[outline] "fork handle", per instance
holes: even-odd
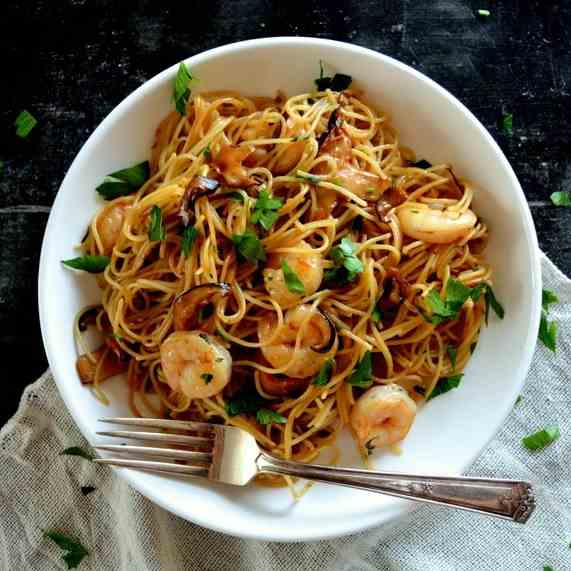
[[[530,483],[522,481],[467,477],[428,476],[374,471],[319,465],[304,464],[280,459],[261,453],[256,462],[260,471],[302,478],[330,484],[337,484],[381,493],[417,501],[441,505],[491,515],[521,523],[525,523],[535,508],[534,493]]]

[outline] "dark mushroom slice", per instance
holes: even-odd
[[[177,331],[186,331],[194,329],[199,325],[199,312],[211,302],[215,296],[227,296],[231,291],[231,286],[227,283],[221,282],[219,283],[213,283],[197,285],[183,292],[176,297],[173,303],[173,313],[174,329]]]
[[[206,177],[200,176],[196,176],[191,182],[184,192],[179,211],[179,215],[186,227],[190,223],[190,219],[194,206],[194,202],[200,197],[213,194],[220,186],[219,181]]]
[[[274,375],[260,371],[260,383],[264,391],[268,394],[275,396],[285,397],[293,394],[303,392],[311,382],[311,378],[293,378],[282,375]]]
[[[99,380],[102,381],[121,373],[127,372],[128,366],[128,360],[127,355],[123,352],[118,353],[109,348],[108,344],[104,344],[95,351],[90,354],[95,359],[94,363],[87,354],[81,355],[76,362],[76,368],[82,384],[92,384],[95,380],[95,373],[99,364]]]
[[[321,346],[312,346],[311,349],[315,352],[322,354],[326,354],[331,350],[334,345],[337,338],[337,330],[334,323],[329,315],[324,311],[319,308],[316,308],[319,313],[326,321],[329,327],[330,331],[329,337],[327,341]]]
[[[406,201],[407,197],[406,193],[399,187],[391,187],[389,191],[384,193],[381,198],[377,201],[376,206],[377,215],[378,215],[381,222],[385,223],[389,222],[387,216],[390,211],[397,206],[398,206]]]

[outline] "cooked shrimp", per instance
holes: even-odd
[[[273,367],[280,369],[288,365],[284,372],[288,377],[299,378],[305,378],[315,375],[332,352],[335,338],[335,331],[326,318],[310,306],[305,304],[286,311],[283,327],[270,344],[261,347],[262,354]],[[258,339],[263,343],[275,334],[276,320],[271,318],[260,320],[258,327]],[[304,321],[308,321],[302,331],[299,349],[295,353],[296,338]],[[330,350],[324,353],[318,352],[317,349],[323,350],[322,346],[331,346]]]
[[[271,297],[282,307],[287,307],[293,305],[301,298],[301,294],[291,293],[286,284],[282,268],[282,262],[286,262],[295,273],[303,284],[306,295],[311,295],[316,292],[320,285],[323,277],[323,262],[321,254],[313,252],[311,246],[306,242],[302,240],[291,247],[298,248],[312,252],[307,254],[291,253],[273,254],[268,257],[267,266],[263,272],[266,289]]]
[[[367,447],[380,447],[394,444],[404,439],[408,433],[415,418],[417,408],[415,403],[403,388],[395,384],[373,386],[357,400],[351,412],[351,424],[359,441],[364,446],[367,442]]]
[[[231,145],[224,145],[213,160],[214,164],[224,179],[227,186],[232,187],[248,187],[255,184],[255,180],[249,177],[245,168],[242,164],[254,149],[250,146],[243,145],[239,146]]]
[[[284,175],[294,169],[301,159],[305,146],[305,142],[301,140],[288,144],[286,144],[284,149],[277,154],[277,158],[271,169],[275,175]]]
[[[466,237],[477,222],[477,217],[470,209],[463,212],[452,211],[448,209],[439,210],[420,203],[410,202],[402,205],[396,211],[403,233],[410,237],[427,242],[439,244],[449,243]]]
[[[103,248],[102,254],[107,255],[111,254],[114,246],[118,240],[125,218],[126,213],[129,207],[131,200],[122,198],[113,201],[103,210],[97,221],[97,229]]]
[[[232,359],[230,353],[212,336],[203,332],[194,331],[188,332],[178,331],[170,334],[162,343],[160,349],[162,368],[169,386],[175,391],[179,391],[191,398],[207,398],[220,392],[229,383],[231,375]]]

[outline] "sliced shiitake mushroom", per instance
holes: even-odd
[[[128,359],[124,352],[118,352],[112,349],[106,343],[90,354],[95,361],[91,360],[87,354],[82,355],[77,359],[76,368],[82,384],[90,384],[94,382],[96,369],[99,365],[98,375],[100,382],[118,374],[126,372],[128,367]]]
[[[337,338],[337,330],[335,325],[330,316],[324,311],[319,308],[316,308],[318,312],[326,321],[329,327],[330,331],[329,337],[327,341],[321,346],[312,346],[311,349],[316,352],[322,354],[326,354],[331,350],[334,345]]]
[[[173,313],[174,329],[177,331],[186,331],[199,328],[199,314],[200,310],[208,305],[217,296],[227,296],[231,291],[231,286],[225,282],[204,284],[195,286],[178,295],[173,302]]]
[[[292,394],[299,393],[306,389],[311,381],[311,378],[291,378],[284,375],[274,375],[263,372],[260,372],[260,384],[265,392],[270,395],[284,397]]]
[[[190,184],[184,192],[179,211],[179,215],[186,227],[190,223],[190,219],[194,206],[194,202],[200,197],[213,194],[218,189],[220,185],[219,181],[207,177],[197,176],[192,179]]]

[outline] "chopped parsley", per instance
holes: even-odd
[[[182,252],[185,258],[190,254],[193,245],[198,235],[198,232],[196,228],[191,226],[186,226],[183,232],[183,238],[182,242],[181,247]]]
[[[66,260],[62,260],[63,264],[71,268],[84,271],[91,273],[100,273],[104,271],[110,260],[109,256],[87,255],[82,256]]]
[[[22,110],[17,117],[13,125],[16,127],[16,135],[21,138],[26,138],[37,124],[37,120],[33,116],[33,115],[26,110]]]
[[[491,13],[489,10],[485,9],[478,9],[477,12],[478,16],[484,17],[488,17],[492,14]]]
[[[43,533],[44,537],[53,540],[65,553],[61,556],[67,565],[68,569],[76,568],[80,563],[89,553],[87,549],[82,544],[59,531],[55,530],[45,530]]]
[[[349,384],[362,388],[369,388],[373,383],[372,374],[373,376],[372,365],[372,352],[366,351],[361,360],[360,360],[348,379]]]
[[[282,199],[270,197],[269,193],[265,190],[261,190],[257,198],[251,220],[253,224],[258,224],[266,230],[270,229],[279,217],[278,211],[284,203]]]
[[[201,378],[204,380],[205,384],[209,384],[212,380],[213,378],[213,374],[209,373],[203,373],[202,375],[201,373]]]
[[[287,420],[284,416],[269,409],[264,408],[260,408],[256,413],[256,419],[259,424],[268,424],[275,423],[282,424],[287,422]]]
[[[371,316],[371,320],[376,323],[377,323],[381,320],[382,314],[377,304],[373,309]]]
[[[244,395],[237,398],[230,399],[226,402],[225,409],[227,414],[231,417],[246,413],[254,413],[258,411],[266,401],[257,393],[251,393],[253,394]]]
[[[156,205],[154,205],[151,210],[150,215],[150,222],[148,230],[148,236],[151,241],[160,241],[166,239],[166,233],[163,221],[162,215],[162,211],[160,207]]]
[[[344,268],[346,271],[346,279],[350,282],[355,280],[358,274],[363,272],[364,268],[362,262],[355,254],[358,249],[358,245],[354,243],[348,238],[344,237],[339,245],[335,246],[331,251],[331,256],[337,268]]]
[[[284,258],[281,265],[284,278],[287,287],[290,292],[294,294],[298,294],[302,295],[305,294],[305,289],[303,284],[295,272],[291,268]]]
[[[558,297],[553,292],[544,289],[542,292],[542,310],[539,330],[538,335],[539,340],[550,350],[555,353],[556,351],[557,324],[553,321],[549,321],[548,317],[549,313],[549,307],[550,305],[559,301]]]
[[[446,352],[450,360],[452,367],[452,371],[455,371],[456,367],[457,355],[457,348],[449,344],[446,348]]]
[[[522,438],[522,442],[525,447],[530,450],[537,450],[545,448],[557,440],[560,436],[560,429],[556,426],[550,426],[536,432],[526,437]]]
[[[432,399],[458,387],[464,374],[458,374],[448,377],[440,378],[432,391],[425,400],[428,401]]]
[[[337,73],[332,77],[324,77],[324,68],[323,63],[320,59],[319,66],[320,64],[320,77],[314,80],[314,81],[318,91],[323,91],[330,88],[333,91],[342,91],[348,88],[352,82],[352,77],[345,74]]]
[[[174,85],[173,100],[174,98],[175,107],[177,112],[182,115],[186,115],[186,105],[190,96],[191,92],[189,85],[194,78],[184,63],[180,62]]]
[[[69,447],[60,452],[60,455],[78,456],[90,461],[91,461],[96,457],[92,453],[85,449],[80,447]]]
[[[550,196],[552,203],[557,206],[571,206],[571,195],[566,191],[556,191],[558,192],[553,192]]]
[[[4,161],[0,160],[0,178],[4,173],[5,164]]]
[[[266,260],[266,254],[261,242],[255,233],[251,230],[247,230],[242,234],[235,234],[231,237],[233,242],[239,255],[243,258],[253,263]]]
[[[516,400],[515,402],[515,406],[519,405],[520,403],[523,399],[522,395],[519,395]]]
[[[509,114],[504,114],[502,117],[502,128],[505,134],[512,136],[513,134],[513,116],[510,112]]]
[[[116,198],[134,193],[147,181],[150,175],[150,168],[148,160],[129,167],[112,173],[106,176],[101,184],[96,187],[96,191],[106,200],[112,200]]]
[[[328,359],[322,366],[318,374],[313,381],[313,384],[317,386],[322,386],[327,384],[330,380],[333,369],[333,365],[334,363],[332,359]]]
[[[244,204],[244,197],[241,193],[237,191],[233,191],[223,195],[226,198],[230,198],[237,201],[238,202]]]
[[[212,156],[210,144],[209,144],[203,149],[202,153],[205,158],[207,161],[211,159],[211,154]]]
[[[96,488],[92,486],[81,486],[81,492],[84,496],[89,494],[96,490]]]

